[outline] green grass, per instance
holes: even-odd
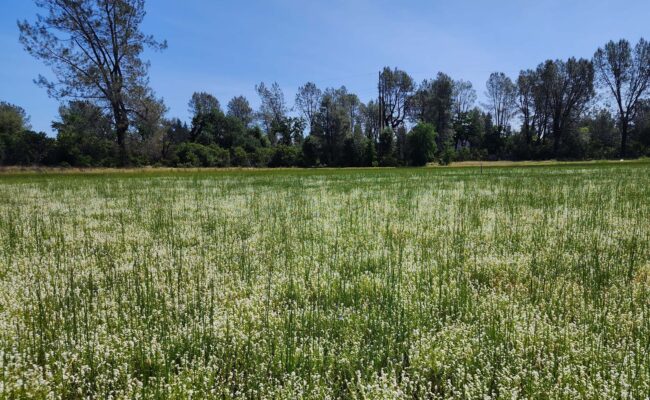
[[[647,398],[650,392],[650,165],[649,161],[504,167],[472,168],[219,171],[103,171],[67,174],[10,172],[0,175],[0,398],[280,398],[554,398]]]

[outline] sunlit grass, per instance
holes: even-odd
[[[99,171],[77,174],[11,172],[0,178],[0,398],[469,398],[646,398],[650,389],[650,162],[637,162],[508,168],[397,169],[217,171]]]

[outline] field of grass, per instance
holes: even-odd
[[[0,398],[158,398],[277,398],[365,398],[370,399],[477,398],[647,398],[650,393],[650,162],[548,165],[520,167],[456,168],[335,170],[106,172],[62,174],[0,173]]]

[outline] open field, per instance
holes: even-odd
[[[385,399],[400,398],[647,398],[650,392],[650,161],[509,167],[463,168],[224,171],[145,171],[36,174],[12,171],[0,175],[0,398],[354,398]]]

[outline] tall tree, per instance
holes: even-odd
[[[283,92],[277,82],[273,83],[270,88],[263,82],[262,82],[254,87],[260,97],[261,103],[260,109],[258,113],[258,118],[263,125],[267,133],[270,134],[273,124],[280,124],[286,115],[287,109]],[[269,137],[274,145],[277,138],[269,136]]]
[[[349,120],[350,127],[350,131],[354,132],[356,127],[360,121],[361,117],[360,113],[361,109],[361,102],[359,98],[356,94],[352,93],[347,93],[343,99],[344,106],[347,112]]]
[[[538,144],[547,139],[552,129],[552,120],[551,99],[549,90],[550,84],[549,76],[544,74],[544,63],[535,70],[532,69],[521,71],[517,80],[517,110],[521,117],[522,123],[521,131],[527,144],[531,144],[535,140]]]
[[[0,101],[0,134],[12,134],[23,130],[30,129],[29,122],[29,118],[23,108],[19,106],[2,101]]]
[[[388,67],[385,67],[379,76],[379,97],[381,117],[383,126],[392,128],[393,131],[403,124],[405,118],[408,112],[408,103],[411,95],[414,89],[414,84],[412,79],[406,72],[396,68],[392,70]]]
[[[364,126],[364,132],[366,136],[374,146],[378,140],[380,132],[380,115],[379,104],[373,100],[371,100],[365,105],[361,105],[360,113],[362,122]]]
[[[322,91],[312,82],[308,82],[299,88],[295,100],[296,108],[302,113],[306,120],[310,129],[310,134],[313,129],[316,117],[320,107],[322,98]]]
[[[196,92],[192,94],[192,95],[190,100],[188,104],[189,112],[194,116],[207,114],[213,111],[220,111],[221,109],[220,103],[218,99],[210,93],[204,92]]]
[[[193,142],[199,137],[209,122],[209,116],[215,112],[220,113],[221,111],[220,103],[216,97],[206,92],[194,92],[188,104],[188,109],[192,116],[192,128],[190,132],[190,138]]]
[[[247,99],[243,96],[237,96],[232,98],[229,102],[227,106],[227,115],[239,119],[243,123],[245,127],[249,126],[253,120],[253,110],[250,105]]]
[[[629,42],[623,39],[616,42],[610,41],[596,51],[593,58],[593,62],[599,83],[608,90],[616,103],[619,127],[621,132],[621,138],[620,157],[626,157],[629,125],[634,119],[640,99],[648,90],[650,82],[650,43],[641,38],[633,50]]]
[[[415,122],[424,122],[433,124],[437,132],[441,134],[437,138],[450,136],[448,131],[452,128],[452,116],[454,104],[454,82],[449,75],[439,72],[436,78],[432,80],[425,80],[421,83],[413,96],[410,100],[410,109],[411,119]]]
[[[454,146],[456,149],[467,148],[474,148],[476,151],[480,147],[484,138],[484,122],[485,114],[478,108],[476,107],[461,114],[454,122]]]
[[[23,108],[19,106],[2,101],[0,101],[0,163],[5,163],[10,164],[17,163],[22,154],[15,154],[20,147],[15,145],[19,142],[23,132],[29,129],[29,118]]]
[[[517,80],[517,105],[522,121],[522,125],[521,130],[528,145],[532,142],[532,136],[534,129],[534,120],[533,116],[534,110],[534,92],[536,76],[534,71],[530,70],[525,71],[521,71]]]
[[[487,107],[493,115],[496,128],[502,133],[506,130],[510,122],[516,111],[516,87],[510,78],[501,72],[496,72],[491,74],[486,84],[486,96],[488,100]]]
[[[37,82],[48,90],[48,94],[56,98],[84,99],[100,103],[111,111],[117,139],[121,152],[122,163],[126,163],[126,138],[133,116],[138,114],[139,97],[153,95],[148,87],[148,71],[149,63],[142,60],[141,55],[145,48],[164,49],[167,43],[156,41],[152,36],[141,33],[140,26],[145,15],[144,0],[37,0],[37,6],[46,11],[46,16],[39,16],[35,23],[25,21],[18,23],[20,31],[20,41],[28,52],[52,68],[56,77],[55,83],[40,75]]]
[[[594,69],[590,60],[570,58],[566,62],[561,60],[553,61],[549,60],[538,67],[538,73],[540,77],[541,92],[546,99],[551,120],[551,129],[553,137],[553,151],[558,156],[560,149],[560,144],[569,131],[584,112],[594,94]]]
[[[461,79],[453,82],[453,89],[452,93],[454,117],[457,119],[463,114],[467,113],[473,107],[475,102],[476,102],[477,96],[472,84],[470,81],[465,81]]]
[[[131,95],[133,102],[133,112],[130,122],[135,139],[140,139],[149,138],[154,129],[162,131],[164,117],[169,110],[162,99],[155,97],[149,88],[140,86],[134,89]]]
[[[321,162],[330,165],[335,165],[340,162],[339,157],[341,154],[345,137],[351,134],[348,110],[346,107],[346,100],[349,94],[344,86],[338,89],[329,88],[325,90],[322,97],[320,109],[316,117],[313,135],[317,137],[322,143],[323,156],[321,158]]]

